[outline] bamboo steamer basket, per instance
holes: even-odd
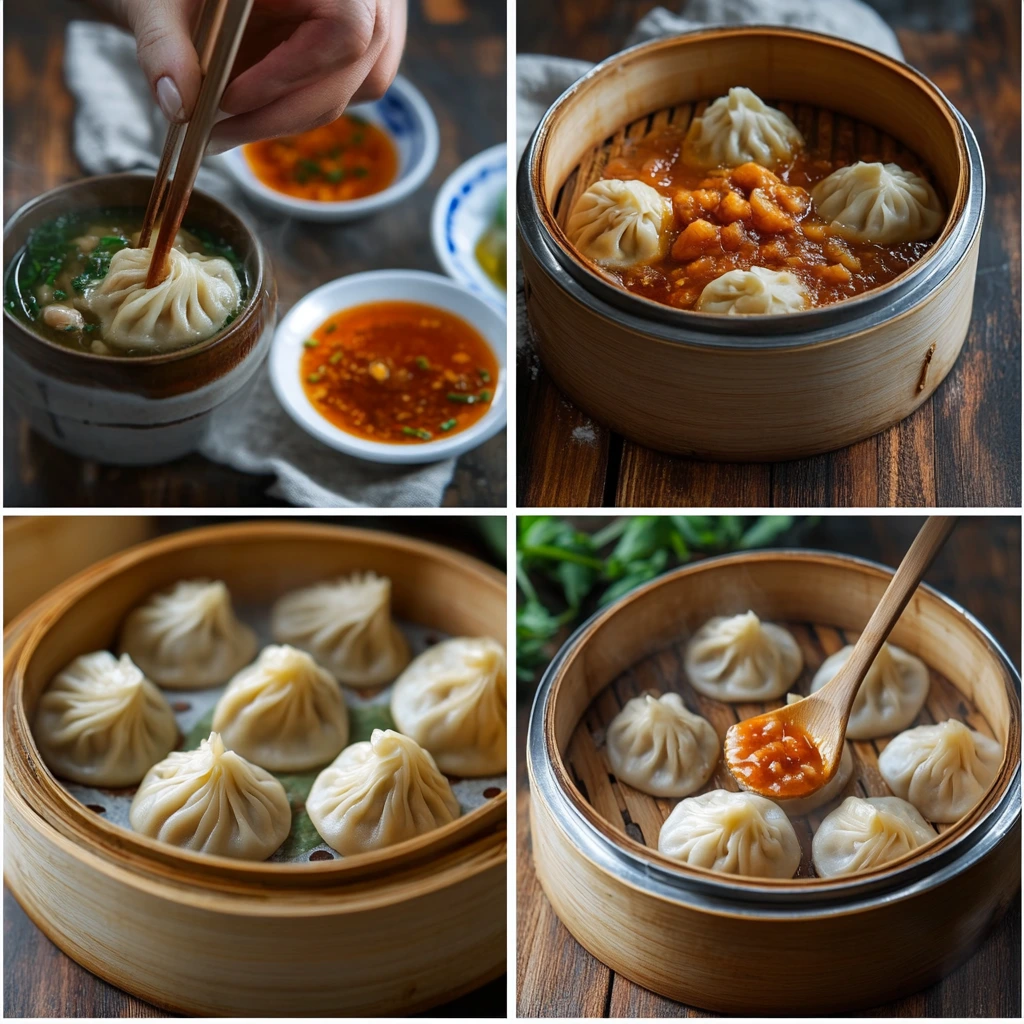
[[[5,632],[4,878],[29,916],[57,946],[92,972],[144,1000],[171,1010],[202,1015],[392,1015],[423,1010],[457,997],[503,974],[506,960],[506,793],[442,828],[378,852],[314,863],[257,863],[189,853],[110,824],[65,792],[42,763],[28,726],[38,697],[52,675],[75,656],[113,642],[122,616],[153,590],[194,575],[224,579],[237,601],[268,603],[283,592],[355,569],[372,569],[392,579],[395,616],[452,635],[488,635],[504,643],[506,632],[506,583],[504,575],[454,551],[390,534],[315,525],[262,522],[193,530],[143,544],[87,569],[24,612]]]
[[[518,224],[526,306],[541,361],[561,390],[588,414],[634,441],[662,451],[718,460],[771,460],[796,458],[845,446],[897,423],[926,401],[957,360],[969,326],[984,204],[984,170],[978,145],[968,124],[929,80],[904,64],[842,40],[787,28],[741,27],[696,32],[631,48],[598,65],[563,93],[543,117],[524,154],[517,183]],[[562,229],[572,203],[626,138],[645,134],[649,126],[687,122],[696,103],[713,99],[737,84],[806,115],[814,125],[824,114],[855,120],[856,133],[880,131],[893,147],[913,150],[931,170],[950,211],[941,236],[923,258],[889,284],[832,305],[788,315],[727,317],[676,309],[620,289],[576,254]]]
[[[1020,885],[1020,676],[990,634],[964,609],[922,584],[890,636],[894,643],[922,657],[944,690],[948,716],[963,715],[1003,743],[1005,755],[996,778],[979,805],[926,846],[871,872],[830,879],[813,877],[805,862],[793,880],[750,879],[693,868],[657,853],[657,831],[676,801],[657,801],[622,785],[613,791],[604,755],[579,741],[580,731],[603,729],[619,705],[608,684],[647,659],[660,658],[712,616],[752,608],[771,621],[820,623],[833,630],[858,630],[866,622],[892,576],[892,570],[853,558],[812,551],[770,551],[712,558],[661,577],[592,617],[566,644],[541,681],[532,710],[527,743],[533,858],[544,891],[562,922],[581,944],[610,968],[645,987],[682,1003],[730,1014],[822,1014],[871,1007],[917,990],[947,974],[973,951],[988,927],[1003,912]],[[857,745],[858,774],[852,793],[885,790],[875,765],[861,765],[863,743]],[[679,688],[678,676],[662,662],[661,690]],[[712,701],[735,721],[733,707]],[[748,705],[738,717],[760,713]],[[714,721],[721,735],[729,723]]]

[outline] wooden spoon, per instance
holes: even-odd
[[[918,586],[920,580],[956,524],[956,517],[932,516],[926,520],[894,575],[847,660],[835,677],[819,690],[803,700],[731,726],[725,739],[726,764],[742,787],[768,797],[798,797],[816,791],[832,778],[840,762],[850,714],[859,688],[890,632]],[[751,737],[763,736],[765,744],[786,735],[800,737],[801,732],[817,748],[822,764],[821,776],[801,779],[788,785],[784,790],[766,788],[761,771],[750,776],[737,770],[757,759],[751,747]]]

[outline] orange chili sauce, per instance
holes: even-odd
[[[754,718],[733,725],[727,732],[725,744],[726,761],[730,772],[749,789],[766,796],[784,798],[806,796],[824,785],[824,767],[819,750],[805,731],[796,725]]]
[[[737,168],[704,170],[690,166],[683,160],[684,131],[671,126],[623,144],[622,152],[606,164],[602,177],[644,181],[673,201],[674,221],[665,256],[648,264],[629,268],[605,270],[627,290],[659,302],[685,309],[693,309],[705,285],[728,271],[756,266],[795,272],[807,288],[812,308],[827,305],[889,282],[920,260],[934,241],[881,245],[846,241],[825,224],[808,201],[803,212],[781,209],[790,226],[769,231],[767,218],[756,224],[748,211],[740,217],[719,207],[719,200],[731,194],[748,205],[754,182]],[[856,155],[837,143],[837,157],[813,149],[800,151],[790,165],[773,169],[783,187],[807,192],[834,171],[859,159],[891,161],[932,180],[926,169],[909,154],[866,152]],[[707,221],[716,229],[690,245],[680,238],[694,220]],[[769,188],[760,190],[771,206],[777,206]]]
[[[457,434],[482,418],[490,406],[499,377],[498,363],[487,341],[464,319],[434,306],[402,301],[381,301],[355,307],[333,314],[307,339],[300,363],[301,380],[307,397],[324,418],[346,432],[373,441],[398,444],[416,444]]]
[[[244,152],[250,167],[261,182],[274,190],[302,199],[330,202],[356,199],[376,193],[389,186],[395,179],[398,163],[395,147],[385,132],[375,125],[355,115],[345,114],[332,123],[301,134],[246,144]]]

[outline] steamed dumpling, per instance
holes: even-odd
[[[212,726],[228,746],[250,761],[273,772],[301,772],[330,762],[345,746],[349,733],[348,714],[341,691],[335,679],[306,653],[287,646],[267,646],[255,662],[242,670],[232,679],[216,706]]]
[[[502,645],[489,638],[455,638],[438,643],[412,661],[396,682],[391,699],[391,712],[398,729],[429,751],[441,771],[452,775],[474,777],[502,774],[506,767],[506,694],[507,690],[505,650]]]
[[[117,658],[106,650],[79,656],[55,677],[39,699],[32,731],[45,763],[57,776],[84,784],[102,787],[120,787],[137,784],[151,767],[165,756],[177,745],[178,731],[173,711],[159,689],[149,681],[127,655]]]
[[[910,725],[919,713],[927,698],[930,682],[927,668],[919,658],[891,644],[884,644],[858,690],[848,724],[847,735],[852,740],[868,740],[896,733]],[[811,693],[819,690],[834,677],[850,657],[854,646],[848,645],[826,659],[815,675],[811,685]]]
[[[791,120],[782,112],[766,105],[750,88],[736,87],[709,105],[701,116],[694,118],[684,141],[683,154],[685,162],[698,167],[734,167],[752,161],[768,169],[787,162],[805,145],[803,137]]]
[[[810,299],[805,286],[797,275],[790,271],[775,271],[760,267],[752,267],[748,270],[737,269],[728,271],[707,284],[702,291],[695,306],[696,311],[729,315],[777,315],[802,311],[808,307]]]
[[[867,871],[899,858],[936,837],[937,833],[912,805],[895,797],[849,797],[826,817],[814,835],[812,842],[812,860],[817,874],[822,877],[831,877]]]
[[[152,248],[125,248],[113,254],[108,272],[101,282],[86,293],[83,304],[100,320],[104,342],[111,348],[156,353],[176,350],[208,339],[223,327],[226,320],[240,305],[241,289],[237,274],[229,261],[219,256],[209,257],[172,247],[168,255],[169,271],[163,281],[151,288],[145,286],[152,255]]]
[[[142,605],[130,613],[123,624],[120,639],[120,651],[129,654],[146,675],[160,686],[176,689],[197,689],[220,685],[252,660],[258,647],[256,634],[235,616],[227,586],[221,581],[189,580],[154,594]]]
[[[662,797],[685,797],[702,787],[712,775],[719,756],[720,742],[714,727],[702,717],[689,711],[678,694],[669,693],[657,698],[648,694],[629,700],[606,730],[606,745],[609,762],[616,777],[643,792]]]
[[[803,656],[798,644],[788,631],[776,625],[762,622],[753,611],[729,617],[713,617],[687,643],[684,660],[687,675],[694,688],[706,696],[728,702],[763,701],[774,700],[786,692],[799,675],[803,665]]]
[[[319,774],[306,801],[306,809],[317,831],[326,843],[343,855],[352,855],[380,849],[415,837],[455,820],[460,814],[460,808],[449,783],[438,769],[431,755],[412,739],[391,730],[374,729],[370,741],[356,743],[345,749],[334,762]]]
[[[845,741],[839,765],[828,783],[806,796],[786,798],[778,797],[769,797],[791,817],[806,815],[837,798],[847,786],[853,774],[854,768],[854,757],[850,743]],[[801,695],[787,693],[787,704],[792,704],[804,699]],[[743,780],[737,779],[742,788]]]
[[[999,743],[953,719],[934,725],[923,725],[901,733],[888,743],[878,760],[880,773],[892,792],[911,803],[931,822],[954,823],[978,803],[995,777],[1003,758],[1003,749]]]
[[[794,829],[785,812],[771,801],[751,793],[714,790],[682,800],[665,821],[660,833],[658,851],[690,865],[728,874],[785,879],[793,877],[801,862],[801,848]]]
[[[392,682],[408,663],[410,655],[407,642],[391,617],[391,581],[372,572],[357,573],[326,583],[318,584],[286,595],[275,604],[272,611],[272,630],[275,640],[307,651],[344,685],[355,687],[375,687]]]
[[[855,241],[880,244],[890,244],[929,240],[939,231],[945,218],[944,208],[932,186],[923,178],[894,164],[858,162],[837,170],[817,184],[811,193],[818,214],[841,235]]]
[[[672,203],[651,186],[636,180],[601,179],[590,186],[577,200],[567,225],[567,236],[574,247],[585,257],[608,267],[627,267],[651,261],[661,255],[667,241],[667,230],[673,222]]]
[[[195,852],[249,860],[264,860],[278,849],[288,835],[291,827],[291,810],[283,785],[273,775],[226,748],[221,737],[214,731],[196,750],[172,753],[148,772],[132,801],[129,813],[130,826],[137,832],[166,843]]]

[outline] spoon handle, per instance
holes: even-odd
[[[845,698],[847,717],[863,678],[937,553],[944,544],[957,522],[956,516],[930,516],[919,531],[860,636],[842,673],[847,693],[833,695],[837,705]]]

